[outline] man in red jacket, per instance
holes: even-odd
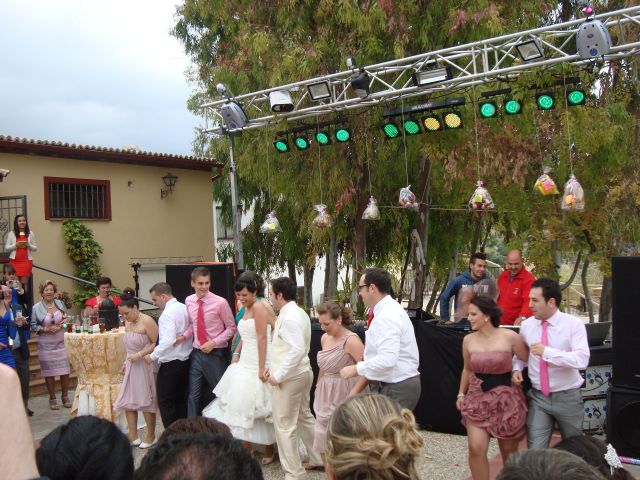
[[[524,320],[532,315],[529,305],[529,294],[531,286],[535,279],[533,275],[524,267],[522,256],[519,250],[515,249],[508,252],[506,265],[506,269],[501,273],[498,279],[498,293],[499,291],[498,303],[503,311],[501,319],[501,324],[508,325],[518,325]]]

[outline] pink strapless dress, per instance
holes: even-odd
[[[473,372],[470,376],[468,389],[461,412],[463,425],[470,423],[478,427],[486,429],[493,437],[501,439],[519,439],[524,437],[526,433],[526,427],[527,403],[521,386],[515,386],[499,385],[487,391],[482,390],[483,381],[475,374],[491,374],[498,375],[512,372],[512,352],[495,352],[476,352],[470,354],[470,367]]]

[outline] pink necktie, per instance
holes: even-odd
[[[540,378],[541,390],[544,395],[548,397],[550,395],[550,391],[549,374],[547,361],[540,357]],[[545,320],[543,320],[541,326],[542,326],[541,343],[542,345],[547,346],[548,344],[548,322]]]
[[[197,326],[197,336],[200,346],[207,342],[207,337],[205,324],[204,319],[204,315],[203,302],[200,298],[198,301]]]

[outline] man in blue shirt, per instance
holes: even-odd
[[[450,321],[450,308],[449,306],[451,297],[456,297],[455,310],[460,307],[461,290],[469,291],[466,287],[472,287],[482,280],[488,278],[486,271],[486,254],[477,252],[472,254],[470,258],[469,269],[453,279],[442,294],[440,300],[440,315],[442,320]],[[466,321],[466,318],[462,318],[458,323]]]

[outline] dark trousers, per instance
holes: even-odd
[[[193,348],[191,355],[191,360],[189,376],[188,417],[193,417],[200,416],[202,412],[204,400],[210,401],[213,398],[212,391],[217,385],[229,364],[227,353],[227,349],[220,348],[213,350],[207,354],[198,349]]]
[[[156,380],[157,400],[163,425],[166,428],[173,423],[176,419],[186,418],[187,414],[187,399],[190,361],[188,359],[184,361],[176,360],[160,364]]]
[[[22,397],[25,408],[28,402],[29,396],[29,370],[28,357],[24,356],[20,349],[14,349],[12,353],[13,353],[14,360],[16,365],[16,370],[20,381]]]
[[[385,395],[394,400],[404,408],[411,410],[415,408],[419,400],[421,393],[421,386],[420,375],[415,376],[396,383],[386,383],[380,382],[379,391],[381,394]]]

